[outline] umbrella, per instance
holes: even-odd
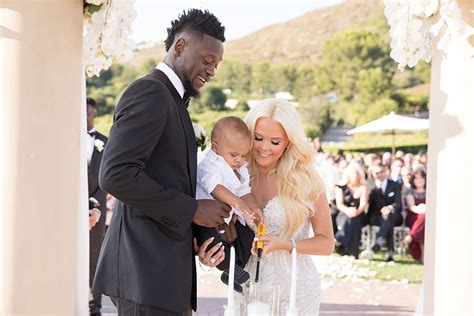
[[[350,135],[357,133],[389,132],[388,131],[392,133],[392,154],[395,150],[395,146],[394,142],[395,138],[395,131],[416,131],[425,130],[429,129],[429,119],[421,119],[398,115],[393,112],[380,118],[355,128],[348,131],[347,134]]]

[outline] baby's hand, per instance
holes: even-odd
[[[241,212],[247,220],[252,218],[252,213],[249,208],[247,204],[241,199],[239,199],[239,201],[233,205],[233,207]]]
[[[264,219],[263,212],[260,208],[255,208],[253,211],[253,220],[256,225],[258,225],[260,223],[264,223]]]

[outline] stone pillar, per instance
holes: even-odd
[[[425,266],[423,315],[473,315],[473,251],[474,247],[473,202],[473,148],[474,144],[473,131],[474,119],[473,115],[474,99],[474,61],[471,56],[472,52],[472,37],[470,44],[461,40],[454,40],[447,54],[435,49],[433,53],[430,98],[430,117],[427,202],[428,208],[425,235]],[[462,10],[464,20],[472,26],[474,3],[470,0],[458,1]]]
[[[0,315],[86,315],[88,311],[88,262],[87,167],[85,151],[85,140],[80,136],[85,134],[85,102],[82,57],[82,0],[42,1],[0,0],[0,210]]]

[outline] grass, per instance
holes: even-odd
[[[354,266],[367,268],[371,271],[376,272],[375,276],[366,277],[368,278],[377,279],[385,281],[398,281],[412,283],[422,283],[424,272],[424,266],[420,263],[414,260],[408,255],[400,256],[394,255],[395,263],[386,263],[386,255],[378,253],[374,255],[374,257],[371,261],[363,260],[357,260],[354,262]]]
[[[321,275],[326,277],[344,279],[361,280],[378,280],[405,284],[412,283],[421,283],[423,279],[424,268],[422,264],[415,261],[410,256],[394,256],[395,262],[387,263],[385,254],[378,254],[371,260],[363,259],[356,260],[352,257],[334,254],[318,264],[318,268]]]

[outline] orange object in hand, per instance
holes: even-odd
[[[264,243],[264,242],[259,240],[256,242],[257,252],[257,263],[255,281],[257,283],[259,279],[259,277],[260,259],[262,255]],[[259,223],[257,229],[257,237],[260,237],[265,235],[265,224],[263,223]]]
[[[260,237],[265,235],[265,224],[263,223],[259,223],[257,229],[257,237]],[[257,244],[258,257],[260,257],[261,256],[261,252],[263,248],[264,242],[259,240],[258,240],[256,244]]]

